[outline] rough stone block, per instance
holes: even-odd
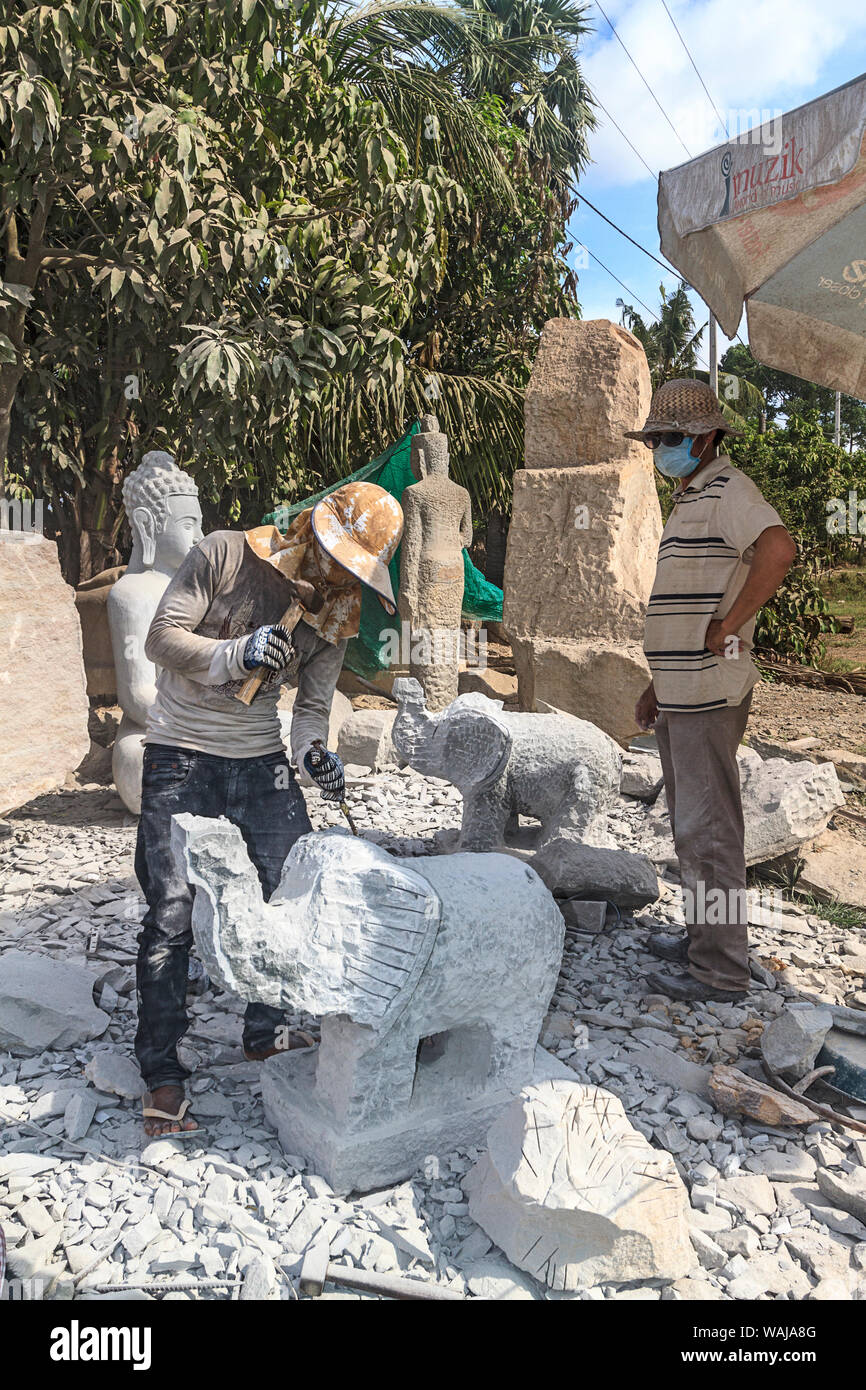
[[[678,1279],[698,1263],[689,1238],[688,1195],[670,1154],[653,1148],[629,1123],[619,1099],[607,1091],[567,1082],[549,1082],[524,1089],[491,1128],[487,1151],[464,1180],[471,1215],[516,1266],[558,1290],[652,1278]]]
[[[849,1213],[861,1222],[866,1223],[866,1170],[856,1169],[850,1174],[836,1173],[822,1167],[817,1174],[817,1182],[821,1192],[837,1207]]]
[[[537,635],[566,642],[576,637],[642,643],[646,605],[654,578],[661,521],[649,454],[645,449],[646,461],[608,464],[569,469],[519,470],[515,473],[513,511],[506,562],[503,625],[510,638],[528,638]]]
[[[89,711],[82,651],[82,636],[72,588],[63,581],[55,544],[41,536],[0,530],[0,708],[0,814],[20,806],[42,793],[63,785],[89,751],[88,715]]]
[[[137,1064],[134,1059],[124,1053],[110,1049],[100,1049],[90,1058],[85,1067],[85,1076],[97,1090],[129,1099],[138,1099],[143,1095],[145,1088]]]
[[[560,907],[567,925],[583,932],[598,933],[604,929],[606,916],[606,902],[589,900],[569,899],[560,903]]]
[[[634,715],[635,703],[652,678],[640,642],[624,640],[619,644],[600,638],[584,641],[550,638],[540,635],[526,638],[513,636],[511,641],[518,678],[520,707],[527,710],[537,710],[547,705],[572,714],[601,728],[625,748],[638,730]]]
[[[658,755],[651,752],[629,750],[624,754],[622,775],[620,788],[621,794],[647,801],[654,801],[663,784],[661,761]]]
[[[603,898],[621,907],[634,908],[644,907],[656,901],[659,895],[659,881],[654,867],[646,857],[628,851],[586,844],[576,837],[559,836],[552,839],[534,856],[533,866],[553,893],[559,897]]]
[[[790,762],[783,759],[762,760],[759,754],[742,746],[738,754],[745,826],[746,861],[749,866],[782,856],[823,832],[835,808],[845,804],[835,767],[830,763]]]
[[[17,1055],[37,1054],[48,1048],[61,1049],[72,1048],[102,1034],[108,1025],[110,1017],[92,1003],[93,978],[88,971],[65,961],[18,950],[9,950],[0,956],[0,1050],[6,1049]]]
[[[470,693],[474,691],[503,702],[513,699],[518,694],[518,683],[516,674],[512,674],[488,667],[483,669],[471,668],[460,672],[458,679],[458,690],[460,694]]]
[[[802,853],[802,869],[798,879],[798,887],[810,892],[823,901],[835,901],[861,908],[866,908],[866,847],[851,836],[835,830],[827,830],[816,838]]]
[[[645,609],[654,578],[661,520],[650,455],[640,443],[624,439],[624,431],[643,423],[649,403],[649,377],[642,347],[629,333],[608,322],[551,321],[545,327],[526,397],[526,467],[516,473],[505,569],[503,624],[514,650],[521,707],[532,710],[544,702],[592,721],[624,744],[637,731],[633,716],[634,702],[650,680],[642,648]]]
[[[345,765],[362,765],[377,771],[389,766],[401,765],[402,761],[393,746],[391,732],[397,710],[361,709],[352,712],[341,725],[335,750]]]
[[[794,1083],[811,1071],[827,1034],[833,1026],[833,1017],[829,1010],[820,1008],[787,1008],[764,1029],[761,1037],[761,1051],[766,1062],[783,1080]]]
[[[526,468],[568,467],[619,460],[644,448],[639,442],[624,439],[624,432],[642,425],[649,409],[651,386],[644,348],[628,330],[607,320],[582,320],[560,318],[547,321],[543,329],[525,398]]]

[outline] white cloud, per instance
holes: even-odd
[[[733,7],[729,0],[668,0],[668,5],[715,102],[725,119],[741,129],[756,123],[739,113],[764,112],[763,119],[799,104],[803,89],[811,90],[819,80],[822,65],[845,48],[863,30],[863,0],[791,0],[760,0],[748,6]],[[660,0],[604,0],[604,9],[693,157],[726,138]],[[597,31],[583,52],[582,67],[590,86],[654,172],[681,164],[689,157],[595,5],[589,10]],[[599,112],[599,126],[590,139],[593,184],[622,185],[648,179],[647,171],[603,113]]]

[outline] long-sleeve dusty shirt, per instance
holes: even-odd
[[[156,699],[148,714],[146,742],[184,747],[228,758],[256,757],[284,748],[277,711],[280,685],[298,685],[291,728],[291,755],[298,766],[314,740],[327,741],[330,709],[346,643],[331,644],[301,620],[293,632],[294,655],[287,668],[267,678],[249,707],[233,696],[250,674],[242,660],[247,638],[260,625],[278,622],[293,600],[293,588],[274,566],[256,556],[240,531],[214,531],[189,552],[163,595],[146,638],[145,654],[158,668]]]

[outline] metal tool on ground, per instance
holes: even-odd
[[[326,1282],[342,1288],[350,1288],[391,1299],[427,1301],[466,1301],[463,1295],[452,1289],[427,1281],[371,1272],[329,1262],[327,1243],[321,1242],[312,1246],[304,1257],[300,1277],[300,1293],[316,1298],[322,1294]]]
[[[348,824],[353,835],[357,836],[358,832],[344,797],[337,797],[324,788],[323,793],[324,799],[337,803]],[[329,755],[321,740],[315,740],[312,745],[308,755],[310,763],[313,767],[319,767]]]
[[[278,624],[290,634],[303,617],[305,612],[316,613],[320,611],[324,602],[322,597],[313,586],[305,581],[292,581],[297,592],[297,597],[285,611]],[[235,695],[236,699],[248,706],[252,703],[266,677],[270,674],[269,667],[259,666],[254,670]]]

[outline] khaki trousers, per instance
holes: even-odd
[[[727,991],[748,989],[749,980],[744,826],[736,752],[746,727],[752,697],[750,692],[740,705],[699,713],[663,712],[654,725],[683,889],[689,948],[689,971],[698,981]]]

